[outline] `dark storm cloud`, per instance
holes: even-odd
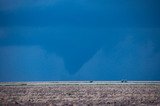
[[[6,30],[10,32],[9,33],[6,38],[2,39],[0,39],[1,40],[0,44],[2,45],[0,46],[13,45],[39,45],[41,46],[49,52],[54,52],[59,55],[63,57],[65,61],[66,67],[71,73],[78,71],[78,70],[83,64],[86,61],[93,56],[96,52],[102,45],[104,42],[105,36],[101,36],[105,34],[104,30],[100,29],[95,29],[95,31],[90,30],[92,29],[79,28],[79,29],[71,27],[72,28],[61,28],[63,27],[57,28],[52,27],[46,28],[26,28],[26,26],[23,30],[23,28],[18,28],[8,29]],[[73,63],[77,63],[75,64],[73,66]],[[98,35],[101,34],[100,36]]]
[[[159,42],[160,38],[159,36],[160,20],[159,22],[160,14],[159,0],[129,0],[131,1],[125,0],[103,0],[99,1],[93,0],[48,0],[15,0],[14,2],[11,0],[0,0],[0,47],[13,46],[39,46],[45,51],[46,49],[48,55],[54,53],[59,56],[63,58],[66,69],[72,74],[76,73],[79,69],[95,55],[101,48],[105,48],[106,53],[112,54],[118,51],[111,51],[115,46],[129,35],[135,36],[138,43],[144,42],[148,39],[152,42],[155,48],[154,51],[155,53],[159,51],[160,44]],[[130,46],[132,44],[128,43],[126,45]]]
[[[96,1],[84,0],[80,1],[80,0],[76,1],[72,0],[66,1],[61,0],[51,1],[49,0],[45,2],[40,0],[41,1],[21,1],[17,0],[18,3],[12,3],[2,0],[1,7],[2,8],[0,12],[1,16],[1,26],[48,26],[67,25],[82,26],[86,26],[93,27],[91,26],[115,27],[156,27],[160,25],[159,18],[159,5],[158,7],[159,2],[155,0],[153,2],[149,0],[145,1],[132,1],[122,0],[118,2],[112,1],[111,0],[107,1]],[[12,8],[8,10],[7,9],[7,8]]]
[[[11,45],[13,46],[8,46],[0,47],[0,63],[1,61],[0,68],[0,81],[37,81],[41,79],[46,80],[67,80],[68,77],[69,79],[69,75],[66,69],[65,68],[63,58],[58,56],[54,53],[50,54],[48,54],[46,50],[43,49],[39,46],[15,46]]]
[[[6,37],[1,38],[0,40],[1,40],[0,44],[1,46],[5,46],[16,45],[14,46],[23,45],[39,45],[49,53],[55,53],[63,58],[67,69],[72,74],[77,72],[83,65],[85,63],[93,56],[99,50],[103,47],[105,47],[107,51],[107,52],[112,53],[112,48],[113,48],[127,36],[133,35],[139,42],[146,42],[146,40],[149,40],[153,42],[155,47],[159,52],[159,40],[156,39],[160,39],[159,36],[160,32],[159,29],[121,29],[109,30],[95,28],[96,29],[90,29],[86,27],[81,27],[77,28],[71,27],[65,28],[67,27],[39,27],[41,28],[33,27],[13,27],[8,29],[7,28],[3,29]],[[129,41],[126,45],[130,46]]]
[[[154,43],[151,39],[147,38],[148,39],[140,39],[140,37],[138,36],[131,35],[127,36],[121,41],[113,48],[108,51],[108,49],[104,48],[100,49],[89,61],[85,63],[81,69],[76,73],[75,78],[85,79],[90,80],[97,78],[97,80],[120,80],[124,78],[124,79],[131,80],[152,80],[153,77],[155,81],[156,80],[160,80],[159,77],[160,73],[159,68],[160,70],[159,64],[160,66],[160,50],[156,52],[155,53],[155,48],[156,48]]]

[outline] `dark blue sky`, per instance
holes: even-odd
[[[0,0],[0,81],[29,81],[52,80],[119,80],[123,79],[134,80],[160,80],[160,5],[160,0],[80,0],[7,0]]]

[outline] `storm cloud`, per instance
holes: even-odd
[[[61,73],[69,79],[78,79],[77,75],[82,76],[84,72],[91,72],[88,70],[92,69],[93,73],[96,73],[97,68],[103,66],[104,68],[99,70],[105,73],[106,71],[101,70],[109,70],[110,73],[116,71],[119,79],[123,75],[118,73],[127,70],[137,70],[136,73],[141,69],[132,68],[133,66],[138,67],[137,63],[142,63],[141,70],[144,71],[151,70],[159,75],[158,59],[154,58],[159,58],[160,44],[159,42],[160,38],[160,23],[159,19],[160,17],[159,6],[160,2],[157,0],[129,0],[119,0],[121,1],[113,0],[102,1],[90,0],[45,0],[15,0],[14,2],[10,0],[0,0],[0,56],[1,58],[0,63],[3,64],[0,68],[1,72],[1,76],[5,76],[5,69],[9,70],[3,61],[8,61],[12,65],[14,64],[13,70],[17,70],[15,67],[19,67],[18,72],[22,69],[37,73],[38,69],[41,74],[37,74],[37,78],[38,80],[43,73],[56,73],[57,79],[61,79]],[[104,58],[100,58],[99,60],[95,60],[95,63],[91,64],[91,61],[98,52],[103,52]],[[54,61],[60,62],[59,68],[51,67],[53,65],[40,65],[43,64],[49,64],[53,63],[58,64]],[[36,57],[37,53],[43,53],[34,60],[31,59],[30,54],[34,54],[33,59]],[[21,65],[16,58],[18,55],[22,62]],[[4,56],[4,53],[10,53],[8,56]],[[100,77],[96,76],[91,78],[99,79]],[[27,66],[31,61],[32,66]],[[29,59],[27,64],[25,63],[26,59]],[[12,51],[17,51],[13,55]],[[61,65],[64,69],[59,69]],[[147,65],[149,68],[143,68]],[[46,74],[48,78],[52,78]],[[151,59],[150,55],[154,56]],[[124,65],[130,63],[128,66]],[[32,61],[36,62],[32,64]],[[106,61],[104,63],[100,61]],[[151,61],[146,63],[145,61]],[[23,55],[20,53],[23,52]],[[119,61],[119,64],[116,62]]]

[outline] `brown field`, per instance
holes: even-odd
[[[18,85],[1,85],[0,88],[0,106],[19,106],[23,105],[32,106],[63,106],[61,105],[70,106],[98,106],[96,105],[105,106],[147,106],[160,106],[160,84],[64,84],[42,85],[36,85],[20,84]]]

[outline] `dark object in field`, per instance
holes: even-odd
[[[121,83],[127,83],[127,80],[121,80]]]
[[[90,81],[90,83],[93,83],[93,81]]]

